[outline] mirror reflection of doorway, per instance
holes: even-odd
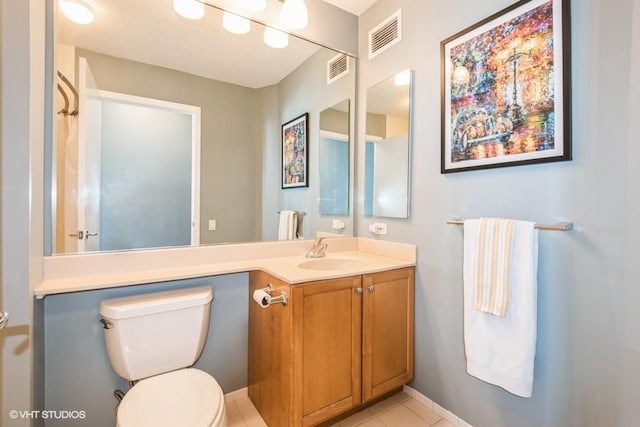
[[[74,196],[65,201],[64,217],[58,219],[59,239],[65,242],[64,252],[132,249],[199,244],[199,192],[200,108],[196,107],[100,90],[96,88],[85,61],[81,59],[79,85],[80,103],[76,144],[67,143],[67,147],[77,147],[75,152],[65,152],[64,173],[57,176],[67,187],[77,185]]]

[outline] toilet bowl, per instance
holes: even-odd
[[[210,286],[103,300],[99,309],[104,327],[105,342],[110,362],[117,374],[135,384],[125,395],[117,408],[117,427],[226,427],[227,423],[223,391],[214,378],[204,371],[191,367],[201,355],[207,336],[213,292]]]

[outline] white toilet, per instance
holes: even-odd
[[[117,427],[176,427],[226,427],[227,423],[223,391],[214,378],[199,369],[191,368],[202,352],[207,336],[213,292],[209,286],[103,300],[100,304],[99,311],[102,317],[107,351],[111,364],[118,375],[130,381],[138,381],[126,394],[118,407],[117,418]]]

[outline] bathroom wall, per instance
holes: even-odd
[[[85,410],[87,417],[83,420],[48,420],[45,426],[90,425],[94,427],[113,427],[116,423],[114,408],[117,402],[113,395],[115,389],[128,390],[127,383],[114,372],[107,357],[98,307],[101,300],[134,294],[205,285],[211,285],[214,291],[214,298],[206,347],[195,367],[203,370],[214,376],[225,392],[236,390],[247,386],[248,273],[216,277],[179,281],[170,283],[128,287],[106,290],[47,296],[44,302],[46,324],[44,334],[46,353],[45,404],[47,409]]]
[[[10,320],[0,332],[0,424],[21,427],[42,425],[36,420],[10,418],[11,410],[41,409],[43,402],[43,348],[40,331],[42,320],[40,306],[34,303],[31,290],[37,285],[42,272],[40,260],[43,252],[43,198],[31,199],[32,194],[42,195],[44,170],[42,143],[44,132],[44,96],[46,85],[44,70],[45,56],[45,3],[38,1],[0,0],[0,302],[0,310],[9,312]]]
[[[359,18],[359,44],[360,61],[359,94],[364,102],[366,88],[406,68],[415,70],[413,129],[412,213],[409,220],[357,217],[358,236],[371,236],[367,227],[373,220],[388,223],[387,239],[418,244],[418,261],[416,287],[416,378],[411,386],[476,427],[511,427],[556,426],[589,427],[637,425],[640,375],[640,334],[638,313],[640,273],[638,265],[640,170],[637,165],[640,114],[638,78],[640,71],[640,0],[622,0],[614,3],[603,0],[572,1],[573,161],[440,175],[440,41],[513,3],[509,0],[419,2],[408,0],[381,0]],[[444,224],[449,217],[511,216],[547,224],[570,219],[577,229],[566,233],[541,230],[538,293],[538,335],[533,398],[521,399],[466,374],[462,330],[462,228]],[[403,41],[370,61],[366,55],[367,32],[397,9],[402,7]],[[363,171],[364,147],[362,125],[359,139],[358,170]],[[359,213],[362,209],[362,178],[358,173]],[[358,120],[365,120],[361,109]]]

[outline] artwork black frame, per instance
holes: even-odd
[[[309,171],[309,153],[308,149],[309,131],[309,113],[305,113],[281,125],[282,126],[281,141],[281,189],[308,187],[309,183],[308,177]]]
[[[571,160],[571,121],[570,0],[521,0],[446,39],[441,42],[441,173],[448,173],[528,164]],[[518,65],[525,71],[519,80]],[[549,79],[529,77],[538,75]]]

